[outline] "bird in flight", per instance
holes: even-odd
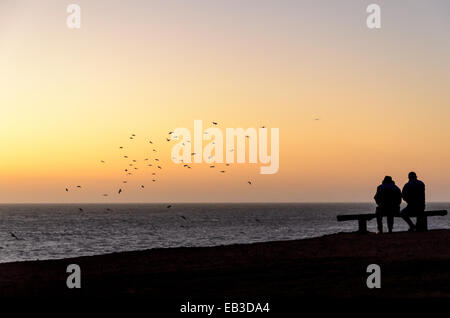
[[[252,185],[252,182],[250,181],[247,182],[249,183],[247,184]]]
[[[149,143],[152,144],[154,143],[150,140]]]
[[[212,122],[213,125],[218,125],[218,123],[216,122]]]
[[[12,232],[10,232],[11,236],[17,240],[19,240],[19,238]]]
[[[141,188],[144,188],[144,185],[141,185]]]
[[[105,161],[103,160],[101,160],[101,163],[105,163]]]
[[[168,205],[167,208],[171,208],[172,206],[173,205]]]
[[[79,185],[75,186],[78,188],[81,188],[81,186]]]
[[[122,191],[122,189],[119,189],[118,193],[119,195]]]
[[[84,212],[85,211],[81,208],[78,208],[80,212]]]
[[[219,172],[224,173],[227,171],[223,170]]]
[[[67,188],[64,190],[67,192],[70,190]]]

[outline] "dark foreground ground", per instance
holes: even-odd
[[[313,297],[347,298],[352,297],[401,297],[414,298],[431,297],[435,298],[450,297],[450,230],[436,230],[423,233],[366,234],[341,233],[313,239],[203,248],[185,248],[159,249],[68,259],[11,263],[0,264],[0,297],[64,298],[69,297],[141,297],[152,299],[177,299],[189,301],[201,299],[303,299]],[[77,290],[66,288],[66,266],[74,263],[81,267],[82,288]],[[381,266],[381,289],[370,289],[366,287],[367,266],[374,263]]]

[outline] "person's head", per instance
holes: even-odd
[[[409,180],[417,180],[417,176],[415,172],[409,172],[408,177]]]
[[[394,183],[394,182],[391,176],[385,176],[383,182],[382,180],[382,184]]]

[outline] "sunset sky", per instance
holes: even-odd
[[[400,187],[407,181],[407,173],[413,169],[427,185],[427,199],[433,201],[450,201],[450,1],[270,1],[261,0],[121,1],[101,0],[45,1],[1,0],[0,10],[0,202],[210,202],[271,201],[306,202],[371,201],[377,186],[385,175],[391,175]],[[192,128],[196,118],[209,125],[214,120],[224,132],[226,127],[275,127],[280,129],[280,169],[275,175],[259,175],[260,164],[233,164],[221,175],[222,164],[211,170],[207,164],[193,164],[190,170],[171,162],[171,143],[167,142],[168,132],[178,127]],[[366,7],[373,2],[381,6],[382,29],[368,29]],[[72,2],[81,6],[81,29],[68,29],[66,8]],[[131,159],[136,159],[139,168],[135,175],[126,177],[124,171]],[[162,170],[143,165],[143,159],[160,158]],[[152,182],[152,172],[157,172],[157,182]]]

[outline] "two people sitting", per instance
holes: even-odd
[[[411,221],[410,216],[414,215],[417,216],[417,223],[419,223],[420,215],[425,213],[425,186],[423,182],[417,179],[417,176],[415,172],[411,172],[407,175],[409,180],[403,187],[402,192],[396,185],[391,176],[386,176],[382,182],[382,184],[377,187],[377,191],[374,197],[377,205],[376,212],[378,234],[383,232],[383,225],[382,220],[383,216],[387,217],[388,232],[391,233],[393,229],[394,221],[394,216],[400,215],[409,226],[409,231],[416,231],[416,225]],[[400,212],[400,205],[403,199],[408,205]]]

